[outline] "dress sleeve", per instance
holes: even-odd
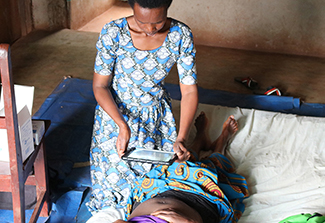
[[[196,66],[196,50],[194,45],[193,36],[191,31],[189,27],[185,26],[181,26],[181,38],[180,53],[179,57],[177,61],[177,67],[179,75],[180,83],[187,85],[192,85],[197,83]]]
[[[106,24],[102,29],[97,42],[96,44],[97,52],[94,69],[95,72],[101,75],[111,75],[113,72],[116,59],[116,51],[118,47],[119,31],[119,27],[118,27],[112,22],[110,23]]]

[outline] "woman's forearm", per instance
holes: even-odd
[[[110,91],[106,88],[99,87],[95,87],[94,90],[94,94],[96,99],[98,103],[104,110],[114,121],[114,122],[120,127],[125,124],[125,121],[114,100]]]
[[[93,90],[95,98],[98,103],[104,110],[114,121],[120,128],[125,126],[127,124],[126,123],[120,111],[117,106],[116,102],[115,102],[111,93],[109,89],[108,88],[108,77],[103,77],[98,74],[94,74],[93,86]]]
[[[188,85],[180,84],[182,94],[181,103],[180,119],[179,130],[178,134],[177,141],[186,141],[189,131],[192,122],[196,113],[197,108],[198,104],[198,94],[197,85]]]
[[[119,127],[119,132],[118,136],[116,140],[116,149],[119,157],[122,157],[126,150],[128,145],[131,134],[131,131],[129,127],[122,114],[118,108],[116,103],[108,87],[109,80],[110,76],[103,76],[96,73],[95,72],[93,82],[93,89],[95,97],[98,103],[104,110],[114,121]]]

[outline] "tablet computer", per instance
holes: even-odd
[[[173,152],[169,152],[156,150],[152,150],[138,149],[132,148],[122,156],[122,159],[130,161],[136,161],[149,163],[156,164],[171,165],[177,158],[176,154]]]

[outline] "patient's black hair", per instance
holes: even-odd
[[[169,8],[173,0],[128,0],[129,5],[133,8],[132,9],[134,8],[134,4],[136,3],[140,5],[143,8],[148,8],[152,9],[153,8],[157,8],[164,7]]]

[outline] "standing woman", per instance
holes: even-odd
[[[133,147],[138,148],[163,150],[176,152],[178,156],[178,161],[186,161],[190,155],[185,146],[185,142],[198,105],[198,97],[195,60],[195,50],[191,30],[184,24],[167,16],[167,12],[172,0],[128,0],[133,10],[134,15],[129,17],[116,20],[104,25],[96,45],[97,53],[95,64],[93,82],[93,91],[98,104],[96,108],[90,157],[92,182],[93,186],[90,200],[87,204],[91,211],[97,211],[106,207],[123,207],[126,203],[135,177],[146,173],[151,169],[151,165],[137,162],[126,163],[121,157],[127,150]],[[164,80],[175,63],[177,64],[180,82],[180,89],[182,94],[180,123],[178,135],[176,131],[176,124],[172,113],[170,100],[164,86]]]

